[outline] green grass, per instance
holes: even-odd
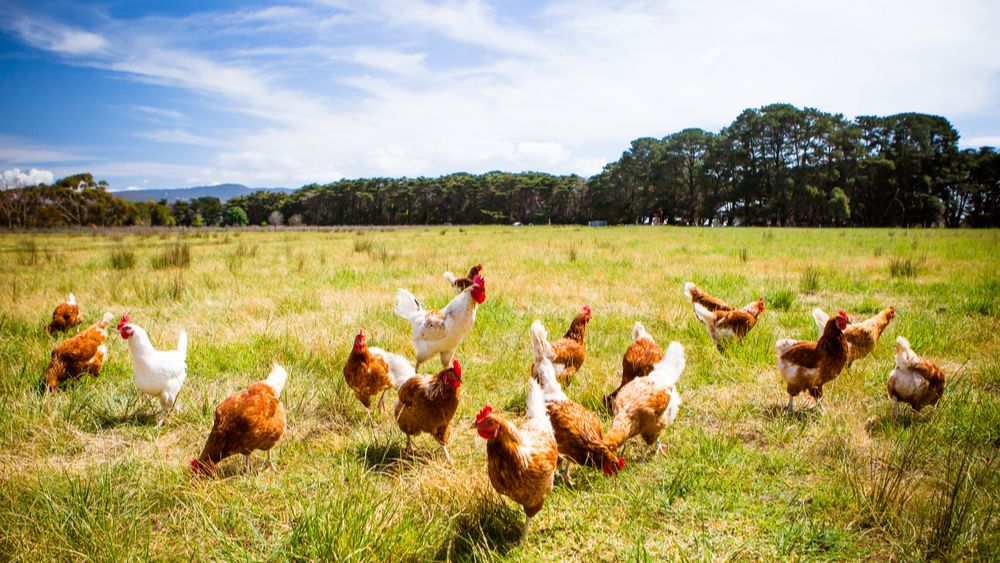
[[[845,559],[988,559],[999,550],[1000,432],[1000,233],[995,231],[498,227],[436,228],[383,231],[215,231],[0,235],[0,290],[7,303],[0,317],[0,548],[5,560],[95,559],[500,560]],[[516,505],[493,492],[486,474],[485,443],[464,426],[486,402],[521,420],[530,355],[527,327],[537,317],[557,336],[583,303],[592,307],[587,360],[567,394],[596,410],[602,395],[615,387],[633,323],[639,319],[659,342],[682,341],[689,361],[678,385],[684,402],[677,420],[661,437],[668,455],[643,461],[638,445],[626,446],[627,467],[617,479],[578,467],[572,488],[560,480],[523,543],[518,538],[523,515]],[[464,365],[463,393],[449,449],[457,464],[449,468],[431,437],[419,437],[414,459],[401,455],[404,439],[387,414],[377,414],[371,427],[340,373],[358,328],[364,328],[370,344],[413,357],[409,326],[391,312],[396,287],[409,288],[427,307],[442,307],[453,295],[440,273],[463,272],[476,262],[484,263],[489,295],[457,357]],[[40,381],[55,339],[42,330],[53,309],[72,290],[89,325],[105,311],[131,315],[159,348],[173,347],[179,328],[190,333],[188,381],[180,396],[181,410],[157,427],[157,405],[134,388],[127,346],[114,335],[104,373],[66,385],[56,397],[44,395]],[[816,337],[811,309],[844,310],[859,320],[891,304],[898,314],[872,355],[857,362],[826,388],[825,412],[782,413],[787,397],[775,367],[775,339]],[[277,472],[262,471],[259,452],[248,475],[237,458],[222,462],[220,480],[193,479],[186,462],[200,452],[218,402],[264,376],[275,359],[291,373],[282,398],[288,412],[289,427],[274,455]],[[884,384],[893,364],[893,340],[901,334],[952,378],[941,405],[893,422]],[[739,307],[765,295],[768,308],[744,343],[716,349],[681,294],[687,280]]]

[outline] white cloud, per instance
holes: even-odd
[[[986,146],[991,147],[1000,147],[1000,135],[995,135],[991,136],[978,136],[966,138],[962,138],[960,141],[961,146],[968,148],[978,148]]]
[[[35,186],[41,184],[52,184],[54,179],[53,173],[47,170],[31,169],[23,173],[20,169],[15,168],[3,171],[0,186],[4,189]]]
[[[353,53],[352,60],[360,64],[406,76],[416,76],[426,72],[424,65],[426,55],[422,53],[408,53],[383,49],[369,48],[359,48]]]
[[[137,133],[138,137],[163,143],[174,144],[181,144],[199,146],[225,146],[222,141],[194,134],[182,129],[163,129]]]

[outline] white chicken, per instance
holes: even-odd
[[[916,411],[920,411],[924,406],[937,404],[942,397],[946,381],[944,374],[938,366],[922,358],[913,351],[909,342],[904,336],[897,336],[895,368],[891,371],[887,383],[889,396],[894,400],[893,409],[893,415],[894,419],[898,417],[898,405],[900,401],[907,403]]]
[[[421,363],[439,354],[442,366],[448,367],[456,350],[474,325],[478,305],[486,300],[485,280],[477,274],[472,284],[458,295],[443,309],[439,311],[423,309],[413,294],[405,289],[399,289],[396,296],[395,313],[410,322],[413,332],[412,338],[416,352],[416,362],[415,369],[419,370]]]
[[[133,371],[136,387],[145,394],[158,399],[164,409],[172,409],[186,377],[187,334],[182,329],[178,335],[177,350],[159,351],[154,348],[145,330],[130,322],[130,317],[125,315],[118,324],[119,334],[128,344],[132,361]]]

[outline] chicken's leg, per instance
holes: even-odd
[[[406,443],[404,451],[408,453],[411,451],[411,439],[409,434],[406,434]]]
[[[523,541],[523,540],[527,535],[531,519],[531,517],[526,514],[524,526],[520,539]]]
[[[445,444],[442,444],[442,449],[444,453],[445,457],[449,464],[453,466],[455,464],[454,463],[449,453]]]
[[[451,362],[453,355],[453,351],[451,352],[444,352],[440,353],[440,357],[441,361],[443,367],[446,368],[450,367]]]
[[[270,470],[275,470],[275,466],[272,461],[271,458],[271,450],[267,450],[266,453],[266,460],[265,467]]]
[[[575,486],[573,482],[570,477],[571,463],[567,461],[562,461],[562,475],[565,480],[571,487]]]
[[[899,402],[897,398],[894,398],[893,414],[893,418],[894,422],[898,420],[898,404]]]
[[[794,399],[794,395],[789,395],[789,400],[786,407],[786,410],[789,415],[793,414],[794,410],[793,403]]]
[[[244,466],[245,472],[249,472],[250,470],[250,455],[248,454],[244,454]]]
[[[385,412],[384,403],[385,396],[387,389],[385,389],[380,396],[380,398],[378,404],[378,408],[380,412],[381,413]]]

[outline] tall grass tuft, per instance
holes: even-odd
[[[135,266],[136,260],[135,250],[132,248],[124,246],[119,246],[112,249],[109,256],[109,264],[112,269],[119,270],[126,270],[131,269]]]
[[[151,264],[154,269],[179,268],[186,268],[190,266],[191,260],[190,244],[178,242],[169,246],[160,253],[152,258]]]
[[[889,270],[891,278],[908,278],[912,279],[917,277],[920,264],[916,259],[910,258],[895,257],[890,260],[889,265]]]
[[[746,247],[742,247],[739,251],[739,255],[741,263],[747,263],[749,258],[749,251]]]
[[[777,291],[767,297],[767,304],[772,307],[778,310],[788,310],[791,306],[795,299],[795,293],[790,289],[785,288]]]
[[[23,266],[33,266],[38,264],[40,260],[39,255],[39,250],[37,242],[33,239],[26,239],[18,241],[16,245],[15,250],[17,263]]]
[[[799,286],[800,291],[804,293],[813,293],[818,290],[821,273],[820,269],[813,266],[808,266],[801,275]]]
[[[356,253],[369,253],[373,251],[375,244],[372,238],[363,235],[353,240],[353,251]]]

